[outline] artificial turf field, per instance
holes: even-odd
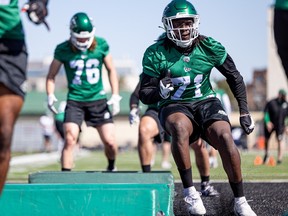
[[[248,182],[244,184],[244,189],[246,197],[250,205],[255,212],[259,216],[288,216],[288,182],[272,182],[267,182],[263,183],[259,182]],[[207,212],[206,215],[225,216],[231,216],[235,215],[233,212],[233,196],[230,188],[229,183],[221,183],[217,182],[212,184],[220,193],[220,197],[202,197],[203,202]],[[176,192],[174,200],[174,212],[175,216],[182,216],[188,215],[186,211],[183,207],[184,203],[182,195],[182,187],[180,183],[175,183],[175,192]],[[196,183],[195,187],[200,189],[200,184]]]
[[[288,215],[288,165],[286,157],[280,166],[261,165],[255,166],[254,161],[257,155],[261,155],[262,151],[251,151],[249,152],[241,152],[243,177],[244,177],[244,188],[245,194],[251,206],[258,215],[270,216],[278,216]],[[207,215],[234,215],[232,202],[233,198],[232,193],[221,164],[217,169],[211,169],[211,180],[215,188],[220,192],[221,196],[211,198],[203,197],[203,201],[207,211]],[[39,164],[35,163],[24,166],[15,166],[10,168],[7,182],[26,182],[28,174],[39,171],[60,170],[59,161],[53,163],[45,164]],[[75,166],[75,170],[103,170],[107,164],[103,152],[96,151],[83,157],[76,157]],[[140,170],[138,155],[132,151],[120,152],[117,161],[117,166],[119,171],[124,170]],[[175,165],[174,163],[171,172],[175,179],[175,193],[173,205],[174,215],[187,215],[182,198],[182,188]],[[191,152],[193,174],[196,188],[199,189],[199,174],[194,162],[194,154]],[[157,156],[156,165],[152,168],[155,170],[160,170],[160,152]]]

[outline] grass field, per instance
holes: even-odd
[[[283,164],[274,166],[262,165],[255,166],[254,164],[255,156],[263,156],[263,151],[240,151],[242,162],[242,173],[245,181],[270,181],[274,180],[281,181],[288,181],[288,173],[287,169],[288,165],[288,160],[284,156]],[[9,174],[8,173],[7,183],[12,182],[27,182],[29,173],[33,173],[39,171],[60,171],[60,164],[58,160],[48,164],[35,162],[28,165],[10,167]],[[72,171],[104,171],[107,165],[107,161],[103,151],[92,151],[88,155],[80,157],[76,157],[75,162],[75,167]],[[132,150],[131,151],[119,152],[116,164],[118,171],[140,171],[141,169],[137,152]],[[210,170],[211,181],[215,180],[226,180],[227,178],[222,166],[220,158],[219,161],[220,163],[218,167]],[[195,181],[200,181],[199,173],[195,165],[195,160],[194,153],[191,149],[192,167],[193,177]],[[161,156],[159,151],[156,157],[156,162],[152,169],[155,171],[162,170],[160,164]],[[171,161],[173,165],[171,171],[175,179],[176,180],[180,180],[177,169],[171,155]],[[276,152],[271,152],[271,154],[276,156]],[[285,156],[287,157],[287,152]]]

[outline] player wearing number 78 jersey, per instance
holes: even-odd
[[[87,126],[91,126],[96,128],[105,146],[105,154],[108,160],[107,172],[115,170],[115,160],[117,152],[117,146],[115,140],[115,132],[112,115],[118,114],[120,110],[120,101],[118,81],[116,70],[113,64],[111,54],[109,54],[109,47],[105,39],[95,36],[95,28],[87,14],[81,12],[76,14],[71,18],[70,25],[70,39],[58,45],[55,50],[54,54],[54,58],[50,66],[46,81],[46,88],[48,99],[48,106],[52,112],[57,113],[54,104],[57,100],[54,94],[55,86],[55,78],[63,64],[66,74],[68,87],[67,102],[65,111],[64,126],[65,142],[61,159],[62,171],[70,171],[73,167],[73,150],[76,145],[82,122],[85,121]],[[107,97],[103,87],[102,78],[102,64],[107,70],[112,92],[112,96],[108,102]],[[112,114],[110,111],[108,105],[112,105]]]

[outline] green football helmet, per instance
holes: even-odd
[[[82,51],[84,51],[88,49],[91,45],[93,41],[95,32],[95,27],[93,26],[91,18],[89,18],[87,14],[82,12],[78,12],[80,13],[77,13],[71,18],[70,23],[70,29],[71,41],[74,46],[78,49]]]
[[[162,18],[162,22],[166,31],[167,37],[171,40],[178,46],[184,48],[189,47],[192,43],[194,39],[198,37],[199,31],[198,32],[200,18],[196,10],[192,4],[186,0],[173,0],[165,7]],[[183,38],[182,33],[188,30],[190,35]],[[184,25],[185,22],[191,23],[188,25]],[[184,21],[180,26],[179,21]],[[178,20],[178,24],[176,25],[177,20]]]

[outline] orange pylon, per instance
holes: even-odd
[[[269,166],[276,166],[276,162],[273,156],[270,156],[267,164]]]
[[[258,156],[257,155],[254,161],[254,164],[255,166],[262,165],[263,161],[262,157]]]

